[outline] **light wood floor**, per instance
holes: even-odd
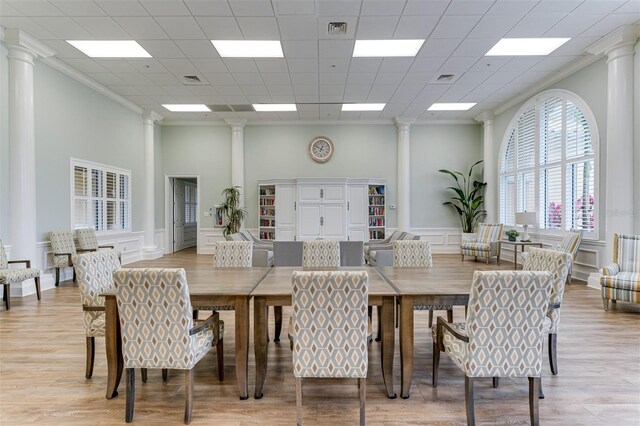
[[[120,397],[105,400],[106,366],[103,341],[97,340],[96,363],[92,380],[84,379],[85,347],[81,307],[76,284],[65,282],[59,288],[44,292],[42,301],[38,303],[34,295],[22,299],[14,298],[11,311],[0,310],[0,424],[100,425],[124,423],[124,379],[120,386]],[[541,423],[548,425],[640,424],[640,305],[620,303],[607,313],[603,311],[599,292],[577,283],[567,288],[563,305],[561,328],[558,341],[559,375],[551,377],[545,348],[543,383],[547,399],[540,401]],[[221,312],[226,324],[225,343],[225,382],[217,380],[215,354],[213,350],[197,365],[193,415],[193,424],[295,424],[295,384],[292,373],[291,356],[285,332],[281,343],[269,345],[269,363],[264,399],[238,400],[234,366],[234,321],[232,312]],[[379,344],[374,341],[370,347],[370,363],[367,384],[367,424],[465,424],[464,377],[445,355],[441,358],[440,383],[436,390],[431,387],[432,336],[427,329],[427,312],[416,312],[415,367],[410,399],[389,400],[383,393]],[[309,381],[304,388],[304,421],[308,424],[356,424],[358,416],[356,381]],[[149,371],[149,381],[144,385],[138,380],[134,424],[182,424],[184,405],[183,374],[171,371],[168,383],[162,383],[160,371]],[[502,379],[497,390],[487,380],[476,385],[476,419],[479,424],[528,424],[528,387],[526,379]],[[186,266],[211,263],[211,256],[198,256],[190,249],[157,262],[164,265],[178,260]],[[469,260],[461,264],[459,256],[435,256],[434,263],[474,269],[496,269],[495,263],[489,266]],[[253,396],[254,362],[252,352],[249,360],[250,394]],[[396,342],[395,387],[399,393],[399,350]],[[462,321],[464,310],[456,307],[454,319]],[[291,308],[285,308],[284,323],[288,321]],[[502,268],[510,268],[511,264],[503,261]]]

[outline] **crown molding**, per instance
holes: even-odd
[[[200,127],[217,126],[221,126],[228,127],[228,123],[221,121],[188,121],[170,120],[164,119],[160,124],[163,126],[187,126]]]
[[[224,119],[225,123],[232,127],[239,127],[244,128],[247,124],[247,119]]]
[[[25,50],[37,57],[44,58],[48,58],[54,55],[56,52],[36,39],[32,37],[22,30],[13,28],[3,30],[3,37],[4,41],[8,48],[17,47]]]
[[[298,126],[308,126],[345,125],[395,125],[392,120],[362,121],[353,120],[345,121],[334,120],[330,121],[326,120],[308,120],[304,121],[247,121],[246,126],[258,126],[262,125],[275,126],[279,125]],[[169,120],[163,120],[161,124],[165,126],[228,126],[229,124],[223,121],[191,121]],[[411,122],[413,126],[418,125],[478,125],[477,122],[471,119],[463,119],[459,120],[420,120]]]
[[[143,112],[143,119],[148,119],[153,121],[154,122],[159,122],[163,120],[163,116],[153,110],[145,109]]]
[[[484,123],[484,122],[493,120],[495,119],[495,115],[493,111],[491,110],[486,110],[474,118],[475,121]]]
[[[43,58],[43,62],[55,69],[92,89],[118,103],[136,113],[141,114],[143,113],[143,109],[137,105],[92,79],[61,61],[53,57]]]
[[[634,44],[640,36],[640,25],[625,25],[615,30],[606,36],[597,41],[587,48],[586,51],[594,55],[608,55],[610,50],[615,48]]]
[[[406,126],[410,127],[413,123],[414,125],[414,120],[406,119],[404,119],[400,117],[394,117],[393,119],[393,123],[399,128],[402,126]]]

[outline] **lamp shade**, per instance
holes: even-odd
[[[535,225],[536,221],[536,212],[528,212],[524,211],[526,212],[516,212],[516,224],[525,225]]]

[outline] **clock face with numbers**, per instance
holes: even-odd
[[[330,139],[326,137],[321,136],[313,139],[311,141],[308,148],[311,159],[319,163],[323,163],[330,160],[334,152],[334,147],[333,143]]]

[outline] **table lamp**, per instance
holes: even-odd
[[[530,212],[524,211],[526,212],[516,212],[516,224],[523,225],[523,233],[521,237],[521,241],[530,241],[528,233],[528,225],[535,225],[536,221],[536,212]]]

